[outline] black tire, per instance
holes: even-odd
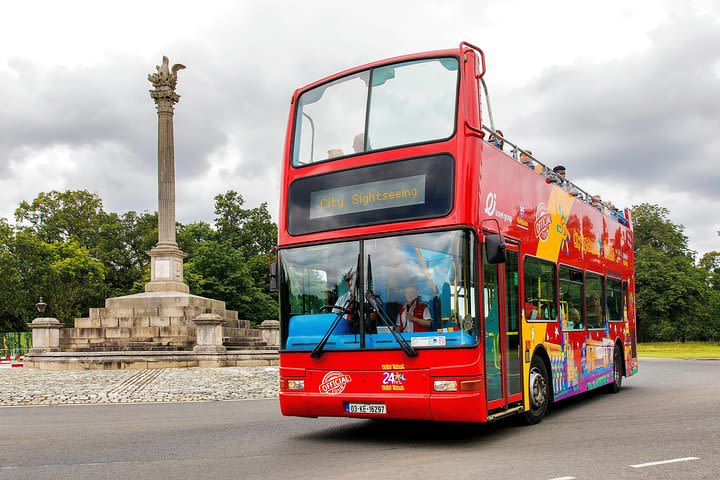
[[[528,390],[530,403],[530,410],[525,411],[523,415],[525,422],[529,425],[533,425],[542,421],[548,409],[551,393],[547,370],[544,362],[537,356],[533,356],[528,377],[529,386]]]
[[[624,373],[624,364],[622,352],[620,348],[616,344],[614,348],[613,361],[613,382],[607,385],[607,393],[618,393],[622,387],[622,380]]]

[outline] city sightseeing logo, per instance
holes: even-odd
[[[536,212],[536,218],[534,226],[534,232],[536,237],[542,242],[546,241],[549,235],[550,227],[552,223],[552,216],[548,213],[546,205],[544,203],[540,203],[537,207]]]
[[[338,371],[331,371],[326,374],[319,386],[320,393],[330,395],[337,395],[343,392],[347,383],[351,382],[351,377]]]
[[[493,216],[495,212],[496,208],[496,194],[492,192],[489,192],[486,198],[485,207],[485,213],[490,216]]]

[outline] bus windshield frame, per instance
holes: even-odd
[[[367,153],[418,145],[446,141],[454,137],[457,129],[458,102],[461,80],[459,57],[454,55],[440,55],[382,64],[334,78],[301,93],[295,104],[290,162],[294,169]],[[454,88],[449,90],[450,79]]]
[[[448,229],[410,234],[372,237],[279,250],[281,349],[289,352],[312,351],[326,334],[331,334],[324,351],[350,350],[355,351],[399,349],[398,335],[414,348],[443,348],[474,347],[478,345],[477,239],[471,229]],[[373,306],[381,305],[382,312],[376,312]]]

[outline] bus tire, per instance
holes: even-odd
[[[624,373],[623,362],[623,356],[621,351],[616,344],[614,348],[613,361],[613,381],[607,385],[607,392],[612,393],[618,393],[622,386],[622,378]]]
[[[530,409],[524,412],[524,418],[527,424],[532,425],[541,422],[547,411],[550,397],[550,385],[548,381],[548,376],[545,364],[536,354],[532,359],[528,378],[529,384],[528,392],[529,396]]]

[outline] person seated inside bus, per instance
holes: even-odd
[[[503,139],[504,135],[502,131],[498,129],[498,130],[495,131],[497,132],[490,135],[488,142],[489,143],[497,148],[501,150],[503,150],[504,146],[504,141]]]
[[[327,152],[327,158],[330,159],[343,156],[344,154],[343,150],[341,149],[329,149]]]
[[[568,310],[568,323],[567,325],[569,329],[583,329],[584,327],[581,320],[581,316],[579,310],[573,307]]]
[[[430,308],[420,298],[418,294],[418,288],[414,285],[410,285],[405,288],[404,293],[407,302],[401,308],[398,314],[396,325],[397,332],[425,332],[430,331],[430,326],[432,322],[432,316],[430,312]]]
[[[533,320],[538,319],[539,310],[537,306],[529,300],[525,303],[524,310],[526,320]]]
[[[587,299],[586,311],[586,315],[589,328],[602,328],[603,326],[602,309],[599,296],[595,294],[591,294]]]
[[[352,321],[351,316],[343,311],[343,309],[347,310],[351,308],[354,297],[353,291],[354,287],[355,270],[352,268],[342,276],[343,282],[347,289],[345,293],[339,295],[337,300],[333,306],[341,308],[333,308],[332,313],[344,315],[345,319],[350,322]]]

